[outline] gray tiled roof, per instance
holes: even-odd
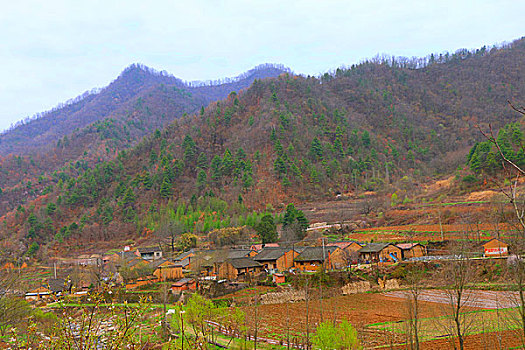
[[[357,251],[360,253],[377,253],[384,249],[385,248],[391,244],[389,243],[369,243],[369,244],[362,248]]]
[[[244,257],[240,257],[242,258],[238,258],[228,259],[228,261],[234,268],[238,269],[242,268],[255,267],[259,267],[262,265],[250,258]]]
[[[233,259],[238,258],[245,257],[249,255],[251,251],[250,249],[233,249],[228,251],[228,259]]]
[[[304,251],[295,258],[295,261],[324,261],[324,257],[328,257],[328,255],[333,253],[338,248],[334,246],[326,246],[323,253],[323,247],[308,247],[304,249]]]
[[[276,260],[291,250],[290,248],[263,248],[259,253],[259,254],[254,257],[253,260],[258,261],[271,261]]]

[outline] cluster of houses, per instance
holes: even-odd
[[[278,244],[254,245],[244,248],[233,248],[225,250],[192,250],[183,253],[174,259],[174,266],[181,268],[180,273],[185,274],[190,272],[195,275],[205,278],[210,278],[232,280],[246,279],[264,272],[277,275],[282,272],[293,270],[309,272],[313,272],[323,268],[330,270],[342,269],[356,263],[393,263],[413,257],[418,257],[426,255],[426,250],[424,246],[418,243],[393,244],[389,243],[370,243],[366,245],[353,241],[329,243],[323,246],[308,247],[302,246],[279,246]]]
[[[302,272],[314,272],[320,269],[333,270],[343,269],[355,264],[390,264],[409,259],[427,258],[427,248],[419,243],[371,243],[365,244],[354,241],[342,241],[310,246],[301,246],[297,245],[285,246],[274,243],[264,245],[259,244],[243,247],[204,250],[192,249],[170,259],[165,258],[160,246],[132,248],[128,247],[119,252],[103,254],[81,255],[69,262],[77,265],[99,267],[106,270],[108,266],[113,266],[115,271],[113,281],[117,284],[123,284],[129,289],[158,282],[172,281],[171,289],[175,294],[187,290],[197,290],[199,280],[215,280],[246,281],[264,273],[272,275],[275,283],[285,282],[283,272],[293,271]],[[64,292],[71,292],[71,282],[55,278],[49,281],[48,285],[27,293],[26,298],[35,299]],[[508,244],[498,239],[492,239],[481,244],[484,257],[499,257],[508,256]],[[124,283],[124,270],[135,277],[129,279]]]

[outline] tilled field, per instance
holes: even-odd
[[[293,342],[301,343],[305,341],[307,331],[311,337],[320,321],[335,320],[336,322],[346,319],[356,327],[366,349],[384,346],[399,349],[406,349],[406,345],[396,345],[406,342],[404,321],[407,317],[407,302],[403,291],[380,293],[367,293],[327,298],[321,301],[318,294],[309,301],[283,304],[260,305],[255,312],[255,307],[244,307],[248,327],[253,330],[258,323],[259,336],[283,341],[288,338]],[[484,349],[507,348],[520,345],[519,335],[514,331],[508,330],[510,325],[504,321],[496,328],[496,308],[508,308],[514,305],[512,299],[515,295],[511,292],[469,291],[468,300],[464,308],[464,312],[469,312],[475,323],[471,333],[480,333],[467,336],[467,349]],[[454,347],[446,329],[441,329],[444,315],[448,314],[447,295],[441,290],[426,290],[421,294],[420,311],[420,318],[424,320],[421,326],[428,329],[421,349],[453,349]],[[503,319],[509,315],[503,312],[498,317]]]
[[[495,332],[471,335],[467,336],[465,340],[465,350],[482,350],[505,349],[518,349],[523,348],[524,345],[520,337],[520,334],[516,331],[504,331],[500,332]],[[425,350],[431,350],[438,349],[442,350],[459,348],[459,344],[458,341],[451,338],[446,338],[442,339],[434,340],[421,343],[420,349]],[[407,345],[400,345],[392,348],[397,350],[408,349]]]
[[[406,318],[406,304],[405,300],[374,293],[366,293],[353,295],[332,297],[322,301],[317,297],[308,303],[308,312],[306,302],[300,302],[287,304],[280,304],[262,305],[257,308],[257,319],[260,335],[265,337],[285,340],[289,331],[291,338],[297,337],[303,339],[308,331],[312,335],[319,323],[323,320],[332,320],[339,321],[346,319],[356,327],[361,335],[363,343],[368,348],[385,344],[395,344],[403,341],[404,335],[367,328],[369,324],[400,321]],[[421,302],[422,308],[421,313],[422,317],[433,317],[444,314],[442,306],[436,303],[427,302]],[[254,307],[244,307],[249,327],[254,328],[256,320]]]
[[[519,295],[518,292],[506,291],[491,291],[469,290],[464,293],[462,305],[475,308],[492,309],[498,309],[516,307]],[[423,290],[419,296],[419,300],[429,302],[444,304],[450,304],[451,300],[455,300],[452,294],[442,290]],[[408,298],[408,292],[404,291],[393,291],[382,294],[386,297],[405,300]]]

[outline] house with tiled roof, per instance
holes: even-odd
[[[422,245],[419,243],[397,243],[396,246],[400,248],[402,253],[402,258],[403,260],[412,258],[417,257],[421,257],[426,255],[426,248]]]
[[[150,262],[149,266],[152,268],[153,272],[152,274],[162,281],[179,279],[183,277],[183,270],[181,265],[166,259],[153,260],[155,261]]]
[[[324,266],[327,269],[333,269],[338,268],[344,264],[341,256],[342,250],[334,246],[326,246],[324,247],[306,247],[297,257],[296,255],[294,267],[302,271],[316,271]]]
[[[397,262],[402,260],[402,250],[397,246],[391,243],[369,243],[358,251],[360,261],[366,263],[389,262]]]
[[[263,265],[265,270],[272,273],[286,271],[294,266],[294,260],[298,253],[290,247],[291,248],[271,247],[265,247],[252,259]]]
[[[235,258],[228,259],[221,263],[218,269],[218,278],[222,279],[235,280],[239,279],[242,280],[247,280],[263,272],[263,265],[249,257],[241,257]]]

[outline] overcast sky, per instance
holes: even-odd
[[[298,73],[317,74],[382,53],[404,56],[423,56],[433,52],[454,51],[459,48],[474,48],[513,40],[525,35],[525,0],[470,1],[452,0],[385,1],[371,0],[320,0],[304,1],[284,0],[240,1],[200,0],[132,1],[17,0],[2,3],[0,16],[0,130],[7,128],[11,123],[50,108],[95,87],[103,87],[113,80],[129,64],[139,62],[159,70],[164,70],[184,80],[205,80],[237,75],[261,63],[281,63]]]

